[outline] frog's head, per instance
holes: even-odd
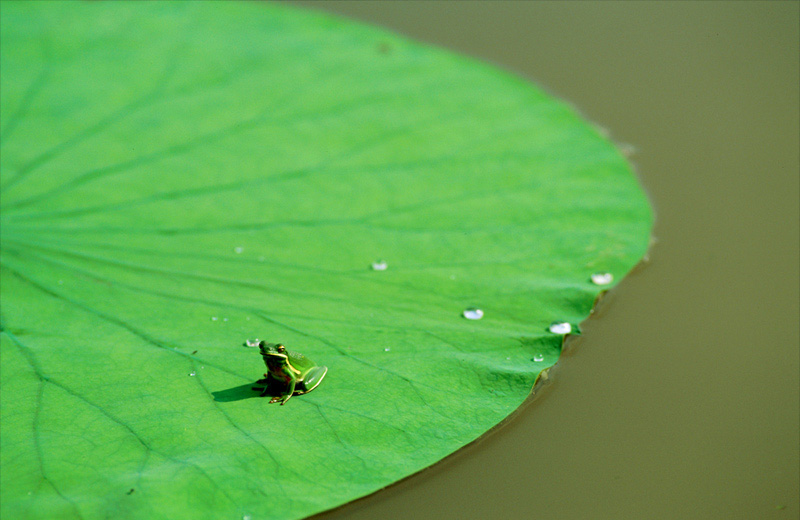
[[[262,340],[259,344],[260,352],[265,362],[269,364],[280,364],[285,363],[288,359],[288,352],[283,344],[268,343]]]

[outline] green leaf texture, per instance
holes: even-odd
[[[2,517],[10,519],[230,519],[301,518],[368,494],[434,463],[485,433],[524,402],[540,372],[557,362],[563,337],[547,330],[552,321],[581,322],[602,288],[589,282],[592,272],[609,272],[620,280],[646,251],[652,219],[648,203],[625,160],[612,144],[572,110],[526,82],[490,67],[371,27],[278,5],[218,2],[60,2],[2,2],[1,206],[2,286]],[[250,389],[266,369],[257,351],[241,345],[251,337],[284,343],[330,369],[320,388],[278,407]],[[468,306],[485,311],[480,321],[461,316]],[[387,270],[369,268],[382,259]]]

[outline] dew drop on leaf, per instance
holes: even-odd
[[[188,374],[191,378],[191,376],[195,376],[196,374],[196,372],[194,371],[193,371]]]
[[[235,253],[240,254],[243,252],[243,247],[239,246],[238,246],[234,248]]]
[[[598,272],[600,273],[595,273],[591,275],[591,280],[593,284],[600,285],[606,285],[610,284],[613,280],[613,276],[611,273],[603,272]]]
[[[541,354],[537,354],[533,356],[533,361],[538,362],[540,362],[544,360],[544,356]]]
[[[386,270],[388,266],[386,262],[381,260],[382,261],[374,262],[371,265],[372,270],[378,271],[382,271]]]
[[[569,334],[572,329],[571,324],[567,322],[554,322],[549,326],[549,331],[555,334]]]
[[[477,308],[468,308],[463,311],[462,315],[466,318],[472,320],[478,320],[483,317],[484,313],[481,309]]]

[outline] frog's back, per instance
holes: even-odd
[[[314,367],[315,365],[313,361],[302,354],[297,352],[289,352],[289,359],[291,364],[297,369],[303,372]]]

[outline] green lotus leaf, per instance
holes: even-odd
[[[1,517],[12,519],[228,519],[300,518],[364,496],[435,463],[497,425],[525,400],[540,373],[557,362],[564,334],[550,331],[552,322],[578,323],[587,316],[598,293],[611,286],[592,283],[592,273],[609,273],[619,281],[647,250],[651,221],[649,205],[623,155],[572,109],[522,80],[483,64],[370,27],[280,5],[219,2],[3,2],[0,87],[2,303],[1,442]],[[284,344],[330,369],[320,387],[279,407],[251,388],[267,369],[256,350],[241,344],[255,337]],[[467,308],[481,309],[481,320],[463,317]]]

